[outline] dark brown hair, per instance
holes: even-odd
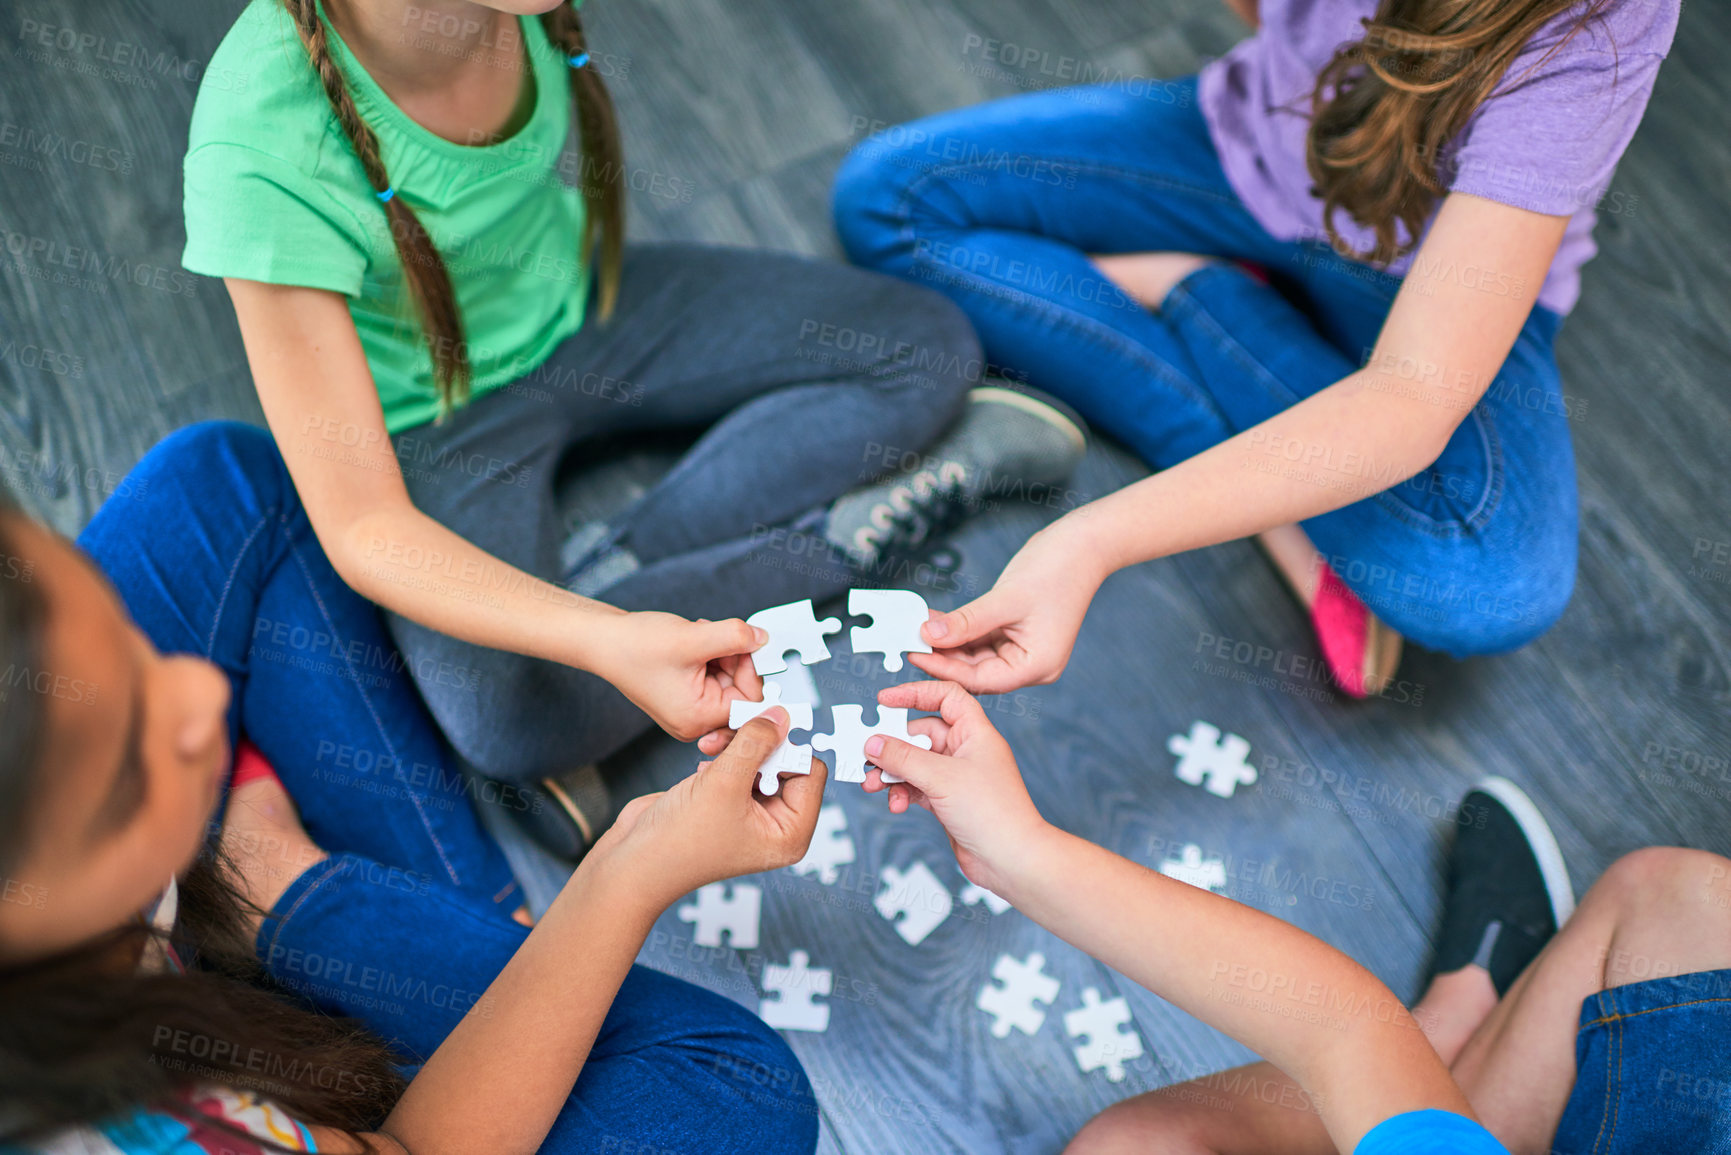
[[[586,210],[585,233],[577,242],[585,267],[599,247],[598,280],[600,318],[612,315],[623,262],[625,176],[620,138],[611,97],[594,63],[569,70],[582,156],[580,187]],[[405,284],[417,307],[434,366],[441,416],[468,399],[471,372],[461,315],[447,264],[401,193],[386,198],[382,206],[404,272]],[[315,0],[281,0],[293,20],[336,119],[357,155],[376,195],[392,189],[376,135],[357,110],[341,70],[330,52],[328,32]],[[588,47],[577,9],[567,0],[539,18],[550,41],[568,59],[585,55]]]
[[[1547,60],[1608,4],[1609,0],[1380,0],[1375,16],[1364,20],[1364,37],[1341,47],[1319,73],[1312,96],[1312,117],[1307,146],[1307,167],[1323,206],[1323,223],[1336,249],[1383,265],[1414,246],[1445,187],[1438,165],[1444,150],[1498,87],[1512,61],[1543,26],[1573,7],[1583,7],[1579,19],[1535,67]],[[1338,210],[1375,233],[1375,243],[1368,253],[1353,253],[1333,223]]]
[[[232,871],[213,843],[180,881],[180,908],[173,941],[188,965],[183,973],[139,973],[135,960],[156,933],[139,921],[52,958],[0,968],[0,1145],[40,1141],[59,1129],[152,1107],[188,1112],[175,1098],[194,1084],[216,1082],[261,1092],[303,1122],[358,1132],[377,1128],[402,1093],[393,1053],[360,1025],[305,1009],[272,992],[254,956],[246,906],[232,884]],[[39,790],[49,772],[43,761],[48,719],[42,695],[14,692],[0,697],[0,877],[11,877],[28,846]],[[0,667],[41,668],[50,610],[37,574],[26,567],[0,565]],[[0,555],[16,558],[15,535],[6,531],[19,515],[0,500]]]

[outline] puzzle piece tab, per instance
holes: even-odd
[[[1257,781],[1258,773],[1246,760],[1251,748],[1244,738],[1230,733],[1224,734],[1216,727],[1202,721],[1195,721],[1188,736],[1172,734],[1167,743],[1168,751],[1181,757],[1174,774],[1181,780],[1192,785],[1201,785],[1206,777],[1208,791],[1222,798],[1231,798],[1238,785],[1248,785]]]
[[[970,881],[958,896],[964,904],[973,906],[983,901],[992,914],[1001,914],[1011,909],[1011,904],[996,894]]]
[[[829,734],[815,734],[810,742],[814,749],[835,752],[835,782],[865,782],[867,760],[863,745],[872,734],[882,734],[903,740],[927,750],[931,749],[932,741],[929,735],[911,736],[906,732],[908,709],[878,706],[878,722],[868,727],[863,722],[863,707],[854,703],[831,707],[833,732]],[[898,782],[902,779],[885,772],[882,776],[885,782]]]
[[[1195,844],[1186,844],[1178,858],[1167,858],[1158,869],[1161,874],[1203,889],[1222,894],[1226,893],[1227,874],[1223,861],[1217,857],[1203,860],[1201,848]]]
[[[729,725],[736,730],[751,719],[779,704],[788,712],[790,719],[789,735],[781,742],[760,767],[758,788],[765,796],[778,793],[780,774],[809,774],[811,770],[811,745],[795,744],[791,737],[793,731],[812,729],[813,709],[810,704],[785,704],[781,702],[782,686],[766,683],[764,687],[764,702],[736,700],[730,704]]]
[[[1109,1081],[1115,1083],[1122,1081],[1125,1075],[1123,1063],[1144,1055],[1143,1043],[1134,1028],[1122,1032],[1118,1029],[1131,1022],[1132,1016],[1126,1000],[1121,997],[1102,1002],[1098,990],[1089,986],[1082,992],[1084,1007],[1064,1014],[1065,1031],[1072,1037],[1086,1037],[1085,1043],[1072,1049],[1078,1065],[1084,1073],[1103,1068]]]
[[[991,1032],[995,1038],[1006,1038],[1013,1028],[1029,1035],[1035,1034],[1044,1022],[1046,1011],[1035,1003],[1052,1004],[1060,988],[1059,980],[1043,973],[1043,953],[1033,952],[1024,960],[1018,960],[1007,954],[1000,955],[993,967],[993,977],[999,985],[989,984],[982,988],[976,1000],[976,1007],[995,1017]]]
[[[777,996],[761,1000],[759,1014],[765,1024],[777,1029],[821,1032],[827,1030],[830,1010],[829,1005],[813,1001],[816,995],[828,996],[832,993],[833,973],[830,969],[809,967],[809,955],[804,950],[794,950],[789,965],[770,964],[764,967],[763,984],[766,991]]]
[[[869,627],[852,627],[851,642],[854,653],[881,652],[885,669],[893,674],[903,668],[903,653],[932,653],[931,646],[923,641],[919,632],[929,616],[928,608],[922,597],[914,591],[895,589],[882,590],[854,589],[849,592],[848,610],[851,615],[869,615],[873,621]]]
[[[729,884],[718,882],[701,887],[697,892],[697,903],[680,906],[676,913],[679,920],[694,924],[694,942],[699,946],[720,947],[722,932],[727,932],[729,946],[735,949],[752,949],[758,946],[762,890],[758,886],[742,883]]]
[[[760,675],[779,673],[789,668],[784,655],[791,651],[798,651],[800,663],[808,665],[827,660],[830,655],[825,636],[840,631],[841,623],[837,618],[815,619],[812,600],[806,599],[759,611],[746,619],[748,624],[762,628],[769,634],[769,641],[752,654],[753,665]]]
[[[805,856],[789,869],[800,875],[817,875],[821,883],[832,886],[837,880],[840,867],[853,862],[855,858],[855,843],[845,832],[847,828],[845,812],[839,804],[831,804],[821,807],[815,832]]]
[[[909,944],[917,946],[948,917],[953,908],[953,899],[947,889],[922,862],[915,862],[906,872],[887,866],[882,872],[883,887],[874,900],[874,905],[882,917],[895,923],[896,932]]]

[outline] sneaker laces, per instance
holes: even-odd
[[[915,548],[957,513],[950,499],[966,485],[968,471],[958,462],[943,462],[937,471],[923,468],[891,488],[887,497],[873,505],[867,517],[868,524],[855,531],[853,542],[856,560],[870,565],[890,540]]]

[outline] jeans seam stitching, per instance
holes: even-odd
[[[289,910],[274,916],[275,926],[271,934],[267,956],[274,953],[281,935],[300,908],[306,902],[339,870],[342,855],[331,855],[325,861],[321,873],[303,890]]]
[[[413,791],[405,791],[420,823],[446,871],[452,884],[461,887],[463,883],[417,796]],[[369,696],[362,686],[352,661],[345,653],[342,661],[377,732],[387,748],[395,764],[400,764],[396,749]],[[298,545],[291,540],[288,546],[307,583],[309,594],[334,638],[336,634],[336,626],[328,608],[318,590]]]
[[[212,619],[212,624],[205,642],[204,658],[213,658],[216,637],[225,615],[226,606],[237,579],[239,568],[264,528],[272,519],[272,513],[268,511],[261,515],[238,549],[224,581]]]

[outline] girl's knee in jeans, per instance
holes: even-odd
[[[180,428],[160,441],[141,462],[141,467],[201,478],[242,477],[255,486],[277,490],[288,483],[286,468],[271,434],[260,428],[237,421],[214,420],[199,422]]]
[[[742,1016],[741,1029],[747,1037],[730,1039],[728,1047],[707,1048],[695,1061],[705,1065],[727,1093],[717,1099],[716,1113],[730,1117],[728,1126],[753,1134],[753,1149],[766,1155],[808,1155],[815,1149],[818,1132],[818,1111],[812,1087],[797,1057],[774,1031],[751,1016]]]

